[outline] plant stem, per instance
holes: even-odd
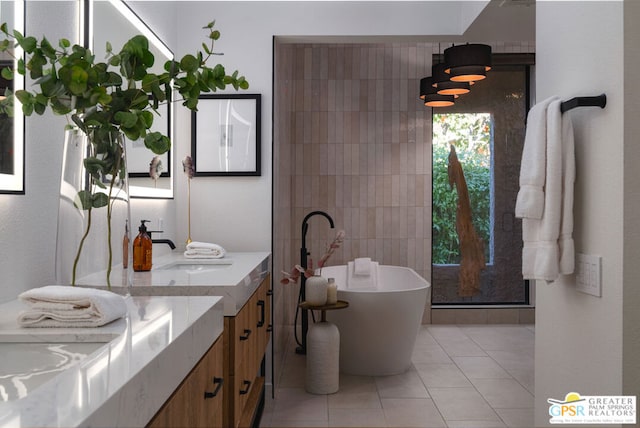
[[[108,238],[107,242],[108,246],[108,259],[106,280],[108,289],[111,289],[110,275],[112,266],[113,251],[111,242],[112,230],[112,219],[113,205],[116,201],[112,198],[113,188],[119,172],[122,159],[122,152],[120,147],[118,147],[117,154],[117,161],[112,171],[108,197],[107,212],[107,220]]]
[[[90,206],[87,211],[87,225],[84,233],[79,244],[76,256],[74,260],[71,285],[75,287],[76,273],[77,267],[84,243],[90,231],[91,225],[92,213],[92,209]]]
[[[190,201],[190,186],[191,180],[189,177],[188,182],[188,237],[186,243],[188,244],[192,242],[191,236],[190,233],[191,218]]]

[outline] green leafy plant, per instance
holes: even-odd
[[[31,78],[34,89],[17,91],[0,102],[0,112],[11,114],[15,96],[20,103],[25,116],[42,115],[49,109],[56,115],[66,115],[70,117],[69,127],[75,126],[87,136],[92,149],[83,162],[90,177],[90,187],[76,195],[76,207],[87,211],[90,218],[92,209],[107,207],[109,243],[111,239],[111,218],[110,201],[114,185],[127,176],[121,134],[132,141],[143,139],[146,147],[155,154],[163,154],[171,148],[171,142],[167,135],[150,130],[160,104],[170,102],[174,91],[179,93],[183,106],[196,111],[200,94],[225,89],[229,84],[236,90],[249,88],[249,82],[236,71],[228,75],[222,64],[208,65],[208,61],[215,55],[214,42],[220,38],[220,32],[214,29],[215,21],[202,28],[207,32],[207,42],[193,54],[186,54],[179,61],[173,60],[165,62],[163,72],[158,74],[150,72],[155,60],[145,36],[137,35],[128,40],[118,52],[108,42],[106,47],[107,55],[105,62],[97,61],[91,50],[79,45],[73,45],[66,39],[60,39],[55,48],[45,36],[40,40],[8,29],[6,23],[0,24],[0,31],[5,36],[0,42],[0,52],[12,53],[18,45],[25,53],[24,58],[19,58],[16,72]],[[91,224],[89,220],[78,250],[74,265],[72,283],[75,284],[76,265]],[[8,67],[2,70],[3,78],[12,79],[15,72]],[[109,244],[108,282],[111,266],[111,245]]]
[[[433,172],[432,259],[432,264],[460,264],[460,249],[455,225],[456,220],[457,193],[449,184],[447,168],[449,151],[449,144],[454,144],[463,167],[472,209],[475,229],[486,244],[490,242],[490,190],[491,186],[490,153],[490,118],[488,114],[433,114],[434,137],[433,142]],[[485,259],[489,260],[490,247],[485,245]]]

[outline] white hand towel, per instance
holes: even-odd
[[[537,104],[529,111],[522,157],[519,181],[520,187],[517,197],[515,211],[516,217],[538,219],[542,218],[545,198],[544,191],[546,177],[547,147],[547,109],[551,102],[559,98],[553,96]]]
[[[198,256],[209,256],[205,258],[222,258],[226,255],[226,250],[221,246],[217,244],[194,241],[186,245],[185,257],[192,258],[204,258]]]
[[[354,275],[363,276],[369,276],[371,272],[371,267],[372,263],[371,258],[356,258],[354,261]]]
[[[378,266],[378,262],[371,262],[370,271],[370,276],[355,275],[355,265],[353,261],[348,262],[347,283],[347,288],[352,289],[377,289]]]
[[[52,285],[43,287],[31,289],[19,295],[19,299],[30,307],[18,315],[18,325],[25,327],[98,327],[104,325],[124,316],[127,312],[126,304],[123,296],[104,290],[67,286]]]

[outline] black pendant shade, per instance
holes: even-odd
[[[446,107],[454,104],[454,99],[463,94],[470,92],[470,87],[477,81],[486,78],[486,73],[492,68],[492,51],[490,46],[481,44],[467,44],[463,45],[453,46],[444,50],[444,63],[432,65],[432,76],[420,79],[420,98],[426,106],[435,107]]]
[[[432,65],[433,86],[437,89],[437,93],[441,95],[449,95],[458,96],[470,92],[470,85],[474,82],[457,82],[450,80],[450,75],[445,72],[446,64],[442,63]]]
[[[420,97],[424,102],[425,106],[436,107],[445,107],[450,106],[454,104],[454,95],[444,95],[438,94],[436,89],[433,85],[434,82],[433,77],[429,76],[420,80]]]
[[[444,58],[446,66],[445,72],[450,75],[450,80],[457,82],[472,82],[484,79],[487,71],[491,70],[491,46],[480,44],[466,44],[464,45],[459,45],[448,48],[444,51]]]

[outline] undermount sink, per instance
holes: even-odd
[[[88,342],[57,343],[17,342],[0,342],[0,355],[2,355],[2,364],[0,364],[0,401],[10,401],[24,398],[27,394],[64,371],[77,364],[104,345],[107,341],[105,336],[102,341]]]
[[[167,264],[155,268],[155,270],[174,270],[196,272],[209,272],[215,270],[225,269],[230,267],[233,263],[231,259],[185,259],[183,260],[177,260]]]

